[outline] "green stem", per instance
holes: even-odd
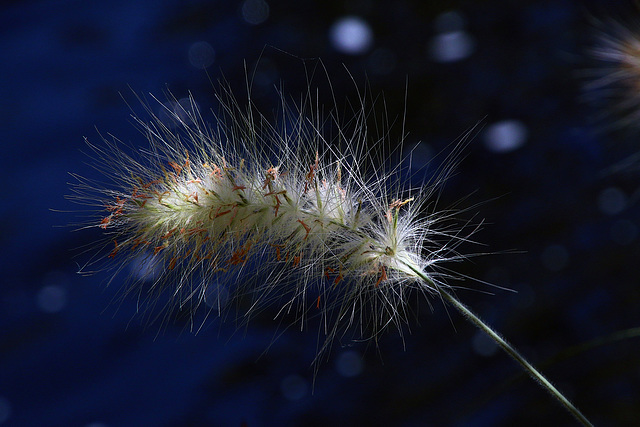
[[[593,427],[593,425],[565,396],[534,367],[495,331],[455,297],[446,291],[443,287],[436,284],[425,274],[411,265],[406,265],[412,270],[428,285],[432,288],[438,291],[441,297],[456,308],[464,317],[484,332],[500,346],[503,350],[523,367],[526,372],[555,398],[583,425]]]

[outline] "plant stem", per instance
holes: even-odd
[[[554,397],[579,421],[585,426],[593,426],[588,420],[565,396],[534,367],[525,359],[507,342],[489,326],[480,319],[470,310],[456,298],[440,287],[436,287],[441,296],[465,316],[468,320],[479,328],[497,343],[500,347],[523,367],[529,374],[534,379]]]
[[[582,425],[592,427],[593,425],[565,396],[517,351],[510,344],[466,306],[442,287],[435,283],[421,271],[412,266],[408,265],[412,270],[432,288],[438,291],[441,297],[456,308],[464,317],[488,335],[492,339],[510,356],[521,365],[526,372],[564,406]]]

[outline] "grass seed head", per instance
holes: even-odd
[[[412,288],[429,294],[435,286],[444,286],[440,263],[461,258],[454,250],[466,238],[459,229],[440,225],[451,219],[451,213],[425,211],[458,158],[455,154],[433,181],[414,189],[402,186],[403,168],[389,166],[392,143],[386,134],[372,145],[365,145],[371,137],[367,122],[370,112],[363,98],[350,121],[340,122],[334,109],[322,118],[311,95],[294,107],[281,95],[281,112],[275,122],[268,121],[249,100],[247,108],[242,108],[225,85],[219,94],[220,112],[212,116],[213,126],[207,123],[192,96],[180,102],[169,95],[169,102],[152,101],[146,104],[148,118],[133,117],[150,144],[146,149],[129,156],[118,140],[103,138],[100,146],[89,143],[96,166],[110,181],[106,186],[77,177],[74,199],[97,208],[86,227],[98,227],[106,237],[99,255],[85,265],[83,271],[92,271],[96,262],[102,262],[119,272],[127,265],[141,265],[126,293],[134,293],[150,307],[161,304],[154,313],[167,321],[177,309],[194,314],[202,307],[222,313],[231,305],[226,301],[227,290],[233,293],[243,310],[238,317],[244,321],[268,305],[277,304],[277,315],[293,315],[303,327],[309,317],[319,317],[325,343],[320,350],[329,348],[334,337],[352,330],[358,338],[375,337],[390,324],[401,330],[407,319],[407,299]],[[417,271],[426,275],[431,282],[418,278]],[[152,112],[157,103],[161,113]]]
[[[586,90],[596,95],[598,101],[603,101],[606,105],[600,113],[615,128],[621,128],[638,130],[640,122],[640,25],[637,23],[629,25],[612,20],[604,22],[596,22],[598,33],[597,39],[594,46],[591,50],[590,55],[596,62],[595,67],[590,73],[591,77],[585,86]]]

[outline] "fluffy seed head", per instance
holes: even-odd
[[[607,102],[610,109],[605,115],[616,117],[612,120],[616,126],[634,129],[640,128],[640,25],[628,26],[619,22],[612,21],[596,24],[600,29],[598,39],[595,46],[591,51],[591,55],[598,63],[598,67],[594,73],[595,77],[586,85],[586,90],[594,92]]]
[[[247,109],[242,108],[227,88],[219,92],[220,112],[212,116],[212,126],[203,117],[193,96],[180,102],[170,96],[157,115],[147,102],[148,119],[134,117],[150,146],[132,156],[123,151],[121,142],[104,138],[100,146],[90,144],[96,165],[111,182],[106,186],[79,177],[73,188],[78,201],[96,207],[87,226],[102,229],[106,238],[99,255],[82,269],[90,272],[100,259],[118,271],[131,264],[140,266],[128,294],[133,292],[149,306],[162,305],[154,314],[168,316],[177,309],[195,313],[201,305],[221,313],[230,305],[225,295],[234,294],[243,321],[267,305],[276,304],[278,315],[294,315],[302,328],[309,317],[321,317],[321,331],[327,338],[321,350],[328,348],[336,335],[352,330],[358,338],[374,337],[390,323],[400,327],[407,321],[407,296],[413,288],[427,294],[443,284],[440,263],[461,258],[454,249],[466,237],[449,223],[451,213],[424,211],[455,163],[458,155],[436,174],[435,182],[412,189],[399,185],[403,169],[389,167],[390,149],[383,156],[381,146],[392,144],[385,135],[369,146],[368,111],[363,101],[349,121],[340,123],[333,110],[323,118],[310,98],[292,108],[282,96],[280,117],[273,123],[260,114],[249,100]]]

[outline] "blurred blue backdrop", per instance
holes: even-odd
[[[613,128],[598,117],[605,102],[587,103],[582,88],[593,64],[587,55],[596,33],[592,19],[640,17],[632,2],[573,2],[568,0],[399,2],[283,0],[207,1],[13,1],[0,6],[0,121],[2,150],[0,175],[6,186],[0,201],[0,426],[312,426],[337,425],[454,426],[575,425],[572,418],[500,351],[455,312],[438,301],[413,301],[417,318],[403,340],[395,332],[382,337],[377,348],[369,343],[337,343],[315,377],[311,364],[317,348],[317,330],[289,328],[271,320],[276,308],[243,328],[216,320],[194,336],[181,318],[161,329],[136,315],[136,299],[118,299],[120,281],[104,286],[109,275],[77,276],[80,249],[100,237],[99,229],[74,231],[80,207],[67,201],[69,172],[98,179],[88,162],[83,136],[99,145],[98,131],[112,134],[134,146],[145,147],[145,140],[131,124],[131,112],[120,93],[142,114],[131,92],[160,94],[169,88],[179,99],[192,92],[202,107],[213,105],[212,81],[225,78],[234,90],[243,91],[246,71],[255,69],[254,100],[266,113],[277,107],[279,83],[295,97],[307,88],[302,58],[321,58],[338,98],[356,99],[356,83],[384,95],[391,120],[406,117],[407,145],[415,147],[416,161],[426,161],[482,119],[485,126],[467,148],[456,174],[443,190],[440,206],[475,207],[464,215],[487,221],[474,238],[486,246],[464,245],[460,252],[497,252],[450,266],[462,274],[518,291],[514,294],[471,281],[456,293],[536,364],[545,364],[543,371],[599,426],[640,425],[640,344],[635,337],[558,357],[586,342],[640,325],[638,202],[639,174],[629,169],[612,173],[612,167],[638,151],[637,133]]]

